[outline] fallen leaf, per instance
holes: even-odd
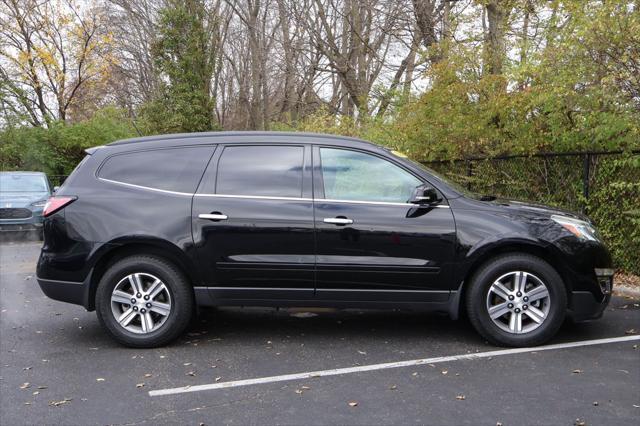
[[[70,403],[68,402],[72,401],[72,398],[66,398],[60,401],[50,401],[49,404],[50,406],[54,406],[56,407],[65,404]]]
[[[184,375],[191,376],[196,376],[196,373],[194,371],[190,371],[188,372]]]
[[[299,388],[302,390],[308,390],[312,389],[308,386],[304,385]]]
[[[217,382],[221,380],[221,377],[217,377],[213,380],[215,380],[215,382]]]
[[[47,386],[41,385],[36,387],[38,388],[37,389],[41,390],[49,388]]]
[[[185,366],[189,366],[193,364],[190,362],[185,363],[183,365]]]
[[[448,370],[443,370],[441,373],[444,375],[448,374]]]
[[[571,372],[574,374],[579,374],[583,373],[583,370],[579,369],[576,369]]]
[[[457,395],[456,398],[458,400],[464,400],[466,399],[465,395]]]
[[[143,377],[147,378],[152,377],[152,374],[151,373],[147,373],[143,375],[145,376]]]
[[[633,328],[628,330],[627,331],[626,329],[625,334],[630,335],[637,334],[637,331]]]
[[[586,422],[585,421],[578,418],[578,419],[575,420],[574,425],[575,426],[585,426],[586,424]]]
[[[34,396],[39,394],[41,392],[37,391],[35,391],[31,394],[33,395],[34,395]]]
[[[367,353],[366,351],[362,351],[358,350],[357,352],[362,355],[366,355]]]
[[[417,372],[413,372],[412,375],[412,376],[416,376],[419,374]]]
[[[296,389],[295,392],[297,394],[301,394],[304,392],[300,389]]]
[[[99,382],[103,382],[106,380],[103,378],[97,378],[96,381]]]
[[[354,401],[350,401],[349,403],[348,401],[348,405],[351,407],[355,407],[358,406],[358,402]]]
[[[594,401],[593,404],[593,406],[598,406],[599,405],[598,401]]]
[[[33,403],[29,402],[25,402],[24,405],[30,405]]]
[[[137,385],[136,383],[136,388],[141,388],[145,386],[145,383],[138,383]]]
[[[391,390],[397,390],[397,385],[392,385],[388,388]]]
[[[26,389],[30,387],[30,383],[28,382],[26,382],[21,385],[20,384],[20,389]]]
[[[27,371],[32,369],[32,367],[30,366],[26,367],[25,368],[24,366],[23,371]]]

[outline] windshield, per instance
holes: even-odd
[[[0,192],[18,192],[22,193],[27,192],[48,192],[48,187],[44,176],[40,175],[16,174],[0,174]]]

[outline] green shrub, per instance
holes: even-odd
[[[42,171],[50,175],[68,175],[84,156],[84,150],[90,147],[101,145],[120,139],[136,136],[133,126],[123,111],[112,108],[107,108],[98,112],[89,120],[75,124],[53,123],[49,128],[31,127],[8,127],[0,132],[0,170],[27,170]]]

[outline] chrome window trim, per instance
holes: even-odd
[[[123,182],[99,177],[98,180],[134,188],[175,195],[200,197],[223,198],[250,199],[275,200],[292,201],[303,201],[320,203],[324,202],[331,203],[343,203],[356,204],[411,207],[417,207],[417,204],[405,203],[381,202],[370,201],[350,200],[318,199],[295,197],[281,197],[273,196],[243,195],[221,194],[193,193],[189,193],[173,191],[150,187]],[[431,208],[450,208],[450,205],[436,205]]]
[[[410,203],[381,202],[377,201],[370,201],[348,200],[324,199],[318,199],[314,200],[317,202],[340,203],[360,204],[375,205],[403,206],[417,207],[418,205]],[[449,208],[449,205],[436,205],[430,207],[437,208]]]
[[[124,182],[98,177],[98,180],[100,180],[111,183],[141,189],[164,193],[175,195],[189,196],[190,197],[194,195],[191,193],[187,193],[167,190],[139,185]]]
[[[287,197],[248,195],[217,194],[199,193],[195,193],[195,197],[229,198],[252,199],[278,200],[293,201],[314,201],[317,203],[325,202],[330,203],[346,203],[355,204],[378,205],[401,206],[405,207],[407,206],[414,207],[418,206],[416,204],[408,203],[381,202],[375,201],[346,200],[326,199],[318,199],[294,197]],[[436,205],[431,208],[449,208],[449,205]]]
[[[227,198],[250,199],[278,200],[295,201],[314,201],[310,198],[294,197],[287,197],[269,196],[247,195],[218,194],[201,193],[197,193],[193,195],[196,197]]]

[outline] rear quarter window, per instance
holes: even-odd
[[[215,148],[209,146],[203,147],[188,147],[161,149],[119,154],[109,157],[98,170],[98,178],[155,189],[178,192],[193,193]]]

